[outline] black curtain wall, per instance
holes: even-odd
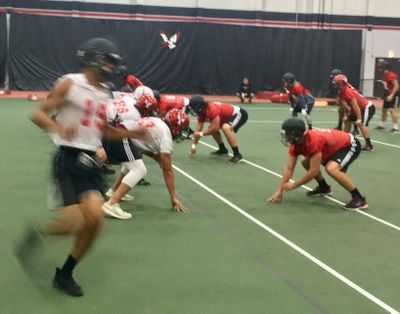
[[[65,73],[79,71],[75,54],[80,43],[91,37],[104,37],[114,40],[119,46],[129,69],[147,85],[164,92],[181,93],[233,94],[244,76],[249,77],[254,87],[259,90],[269,86],[280,89],[282,73],[291,72],[318,96],[325,94],[329,87],[328,74],[332,68],[338,67],[345,71],[353,85],[358,86],[360,74],[361,50],[361,31],[345,30],[316,30],[236,26],[201,23],[153,22],[54,17],[11,13],[10,46],[10,84],[13,89],[35,90],[48,89],[56,78]],[[177,41],[168,47],[168,43],[163,40],[161,33],[169,40],[175,35]]]
[[[6,18],[6,14],[4,13],[0,13],[0,87],[3,87],[5,78],[5,74],[6,68],[5,70],[6,65],[7,53],[7,35]]]

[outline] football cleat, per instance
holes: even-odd
[[[355,211],[361,209],[366,209],[368,208],[368,204],[365,197],[360,198],[358,197],[353,197],[343,208],[346,210]]]
[[[332,195],[332,191],[330,186],[324,187],[317,186],[317,187],[312,190],[307,192],[306,195],[309,196],[328,196]]]

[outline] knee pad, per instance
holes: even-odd
[[[123,183],[127,185],[131,188],[135,186],[140,180],[144,178],[147,173],[147,170],[142,160],[140,159],[141,160],[137,160],[126,163],[127,169],[129,170],[122,180],[122,184]]]

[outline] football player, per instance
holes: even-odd
[[[381,120],[379,124],[376,128],[378,130],[382,130],[385,128],[385,124],[388,110],[390,111],[393,125],[391,132],[395,133],[399,133],[397,108],[399,107],[400,101],[400,90],[399,86],[398,75],[394,72],[390,70],[390,63],[385,60],[378,60],[378,64],[377,64],[379,71],[383,73],[383,76],[381,81],[383,84],[385,89],[384,100],[381,116]]]
[[[114,67],[119,63],[120,59],[116,46],[113,42],[102,38],[93,38],[84,43],[77,53],[82,69],[81,73],[69,74],[65,75],[58,80],[46,101],[35,110],[31,120],[41,128],[52,134],[52,138],[58,147],[53,164],[53,176],[58,191],[62,198],[59,211],[60,215],[59,219],[38,228],[29,227],[15,251],[23,267],[27,270],[32,260],[34,250],[40,242],[41,235],[73,235],[75,239],[73,246],[63,266],[56,269],[53,285],[67,294],[78,297],[83,295],[83,290],[74,279],[72,275],[74,268],[95,241],[103,221],[103,213],[101,209],[103,201],[104,184],[100,164],[96,156],[96,151],[103,136],[112,139],[145,136],[145,128],[128,131],[115,128],[108,124],[106,120],[106,105],[110,96],[109,92],[102,83],[106,81],[111,74]],[[58,111],[54,119],[51,115],[53,111]]]
[[[272,203],[282,200],[284,191],[291,191],[301,186],[314,179],[318,182],[318,186],[314,190],[307,192],[307,196],[323,196],[332,194],[331,188],[324,179],[320,169],[321,163],[325,168],[326,172],[351,194],[351,199],[343,208],[347,210],[352,210],[367,209],[368,205],[365,197],[362,196],[350,177],[346,172],[351,163],[358,157],[361,149],[361,145],[358,139],[351,134],[335,129],[321,129],[307,130],[304,121],[295,117],[291,117],[283,122],[281,132],[282,142],[289,147],[289,154],[287,163],[277,191],[267,200]],[[303,176],[293,182],[289,182],[293,175],[297,160],[299,155],[303,155],[302,164],[307,171]]]
[[[204,136],[212,135],[219,147],[219,149],[211,154],[223,156],[228,154],[228,151],[222,139],[220,130],[222,130],[230,145],[233,151],[233,156],[229,161],[233,163],[237,163],[242,162],[243,158],[239,151],[236,134],[241,127],[247,122],[248,116],[247,112],[241,107],[219,102],[212,102],[208,103],[201,95],[196,95],[191,97],[189,104],[189,106],[197,116],[197,123],[194,134],[193,143],[189,152],[190,158],[196,154],[196,146],[200,138]],[[209,127],[203,132],[204,122],[209,122]]]
[[[300,82],[296,81],[294,74],[289,72],[284,74],[282,80],[286,91],[289,97],[289,103],[291,107],[290,110],[293,116],[297,116],[300,112],[307,122],[309,129],[312,129],[312,122],[310,114],[315,102],[314,98],[309,90],[304,88]]]
[[[365,151],[372,151],[373,147],[370,138],[368,127],[369,122],[375,113],[376,109],[372,102],[367,99],[347,82],[347,78],[344,74],[339,74],[334,77],[333,82],[338,88],[338,96],[339,104],[343,110],[343,120],[345,124],[344,131],[349,132],[351,128],[351,124],[355,124],[361,131],[366,142],[366,145],[361,149]]]
[[[127,130],[137,128],[138,126],[146,128],[148,134],[149,135],[142,139],[134,139],[132,140],[135,146],[148,156],[152,158],[161,166],[166,186],[170,195],[170,201],[173,209],[179,212],[185,212],[188,210],[179,199],[176,194],[174,173],[173,171],[172,162],[173,140],[179,137],[184,129],[188,127],[189,123],[189,119],[186,114],[176,109],[172,109],[167,113],[163,119],[155,117],[145,117],[138,120],[124,121],[122,123]]]
[[[133,91],[139,86],[143,86],[144,84],[136,77],[132,74],[128,74],[128,70],[125,65],[120,65],[116,67],[114,71],[116,79],[116,86],[119,91],[122,87],[128,87]]]

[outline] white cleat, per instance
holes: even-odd
[[[135,199],[135,197],[131,195],[127,194],[126,194],[120,199],[123,201],[134,201]],[[110,188],[106,193],[106,196],[110,198],[114,195],[114,191]]]
[[[112,205],[108,202],[105,202],[102,207],[102,209],[106,216],[124,220],[133,218],[132,217],[132,214],[124,211],[121,209],[118,203],[116,203]]]

